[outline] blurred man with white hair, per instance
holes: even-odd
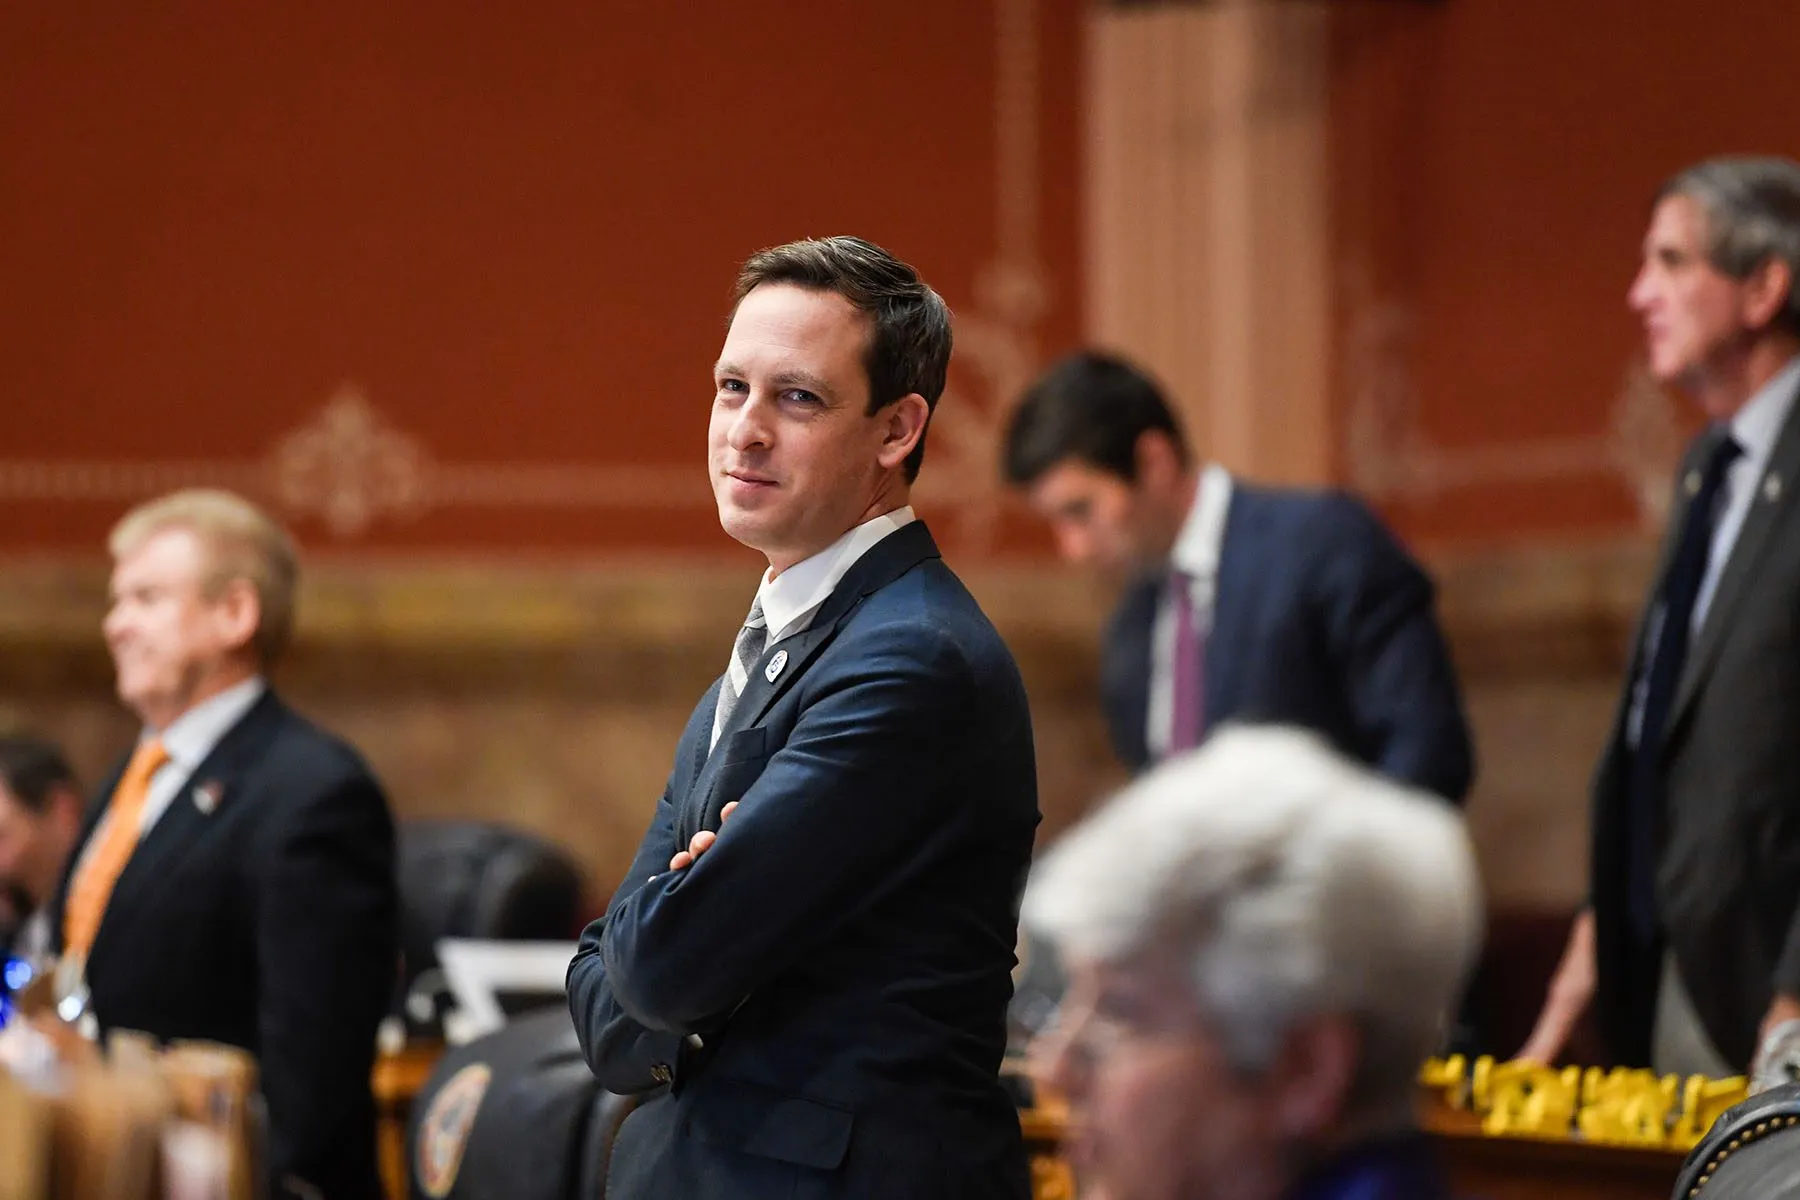
[[[1222,731],[1200,750],[1162,764],[1064,837],[1036,868],[1024,901],[1024,922],[1063,953],[1071,981],[1057,1024],[1034,1049],[1041,1078],[1069,1098],[1074,1114],[1068,1149],[1092,1196],[1115,1200],[1436,1200],[1449,1194],[1414,1116],[1416,1071],[1437,1042],[1477,952],[1482,917],[1476,868],[1461,816],[1426,793],[1382,779],[1298,729],[1239,727]]]

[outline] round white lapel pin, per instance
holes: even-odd
[[[768,682],[774,682],[785,666],[789,657],[788,653],[785,649],[777,651],[765,668],[764,672],[765,678]]]
[[[202,815],[211,815],[217,807],[223,792],[223,785],[214,779],[196,786],[191,793],[192,802]]]
[[[1764,482],[1764,494],[1767,501],[1772,502],[1778,501],[1782,493],[1782,482],[1778,475],[1771,473],[1766,478]]]

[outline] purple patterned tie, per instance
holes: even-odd
[[[1204,639],[1197,627],[1192,599],[1191,576],[1175,570],[1170,576],[1167,600],[1174,606],[1175,626],[1172,672],[1171,719],[1168,753],[1173,754],[1193,748],[1199,744],[1204,721],[1203,678]]]

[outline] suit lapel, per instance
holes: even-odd
[[[1688,498],[1680,483],[1704,458],[1707,447],[1705,439],[1697,439],[1687,450],[1675,474],[1674,501],[1671,505],[1659,547],[1656,565],[1650,575],[1650,591],[1638,615],[1627,647],[1628,655],[1618,701],[1615,706],[1609,745],[1623,746],[1637,682],[1643,670],[1647,651],[1646,641],[1651,629],[1651,619],[1660,601],[1686,512]]]
[[[1694,698],[1702,680],[1717,656],[1727,629],[1731,626],[1733,610],[1742,602],[1775,530],[1782,524],[1793,504],[1794,483],[1800,482],[1800,422],[1791,408],[1762,477],[1753,481],[1756,492],[1730,552],[1705,617],[1685,664],[1666,728],[1672,730]]]
[[[1261,496],[1255,489],[1234,481],[1222,537],[1214,586],[1215,590],[1212,624],[1205,643],[1202,681],[1205,726],[1210,729],[1222,718],[1236,711],[1243,690],[1240,678],[1241,656],[1233,653],[1245,644],[1254,597],[1255,526],[1261,514]]]
[[[751,670],[744,690],[725,730],[721,731],[721,740],[730,733],[753,727],[761,720],[772,704],[792,686],[836,632],[836,619],[828,623],[817,620],[807,628],[768,647]]]
[[[95,955],[120,926],[128,925],[134,913],[148,909],[149,901],[170,878],[170,867],[194,846],[209,825],[227,811],[242,788],[242,776],[254,766],[268,740],[286,715],[286,709],[269,690],[246,712],[180,786],[161,815],[134,850],[116,882],[95,938]]]
[[[1163,569],[1130,586],[1120,605],[1114,626],[1114,636],[1102,667],[1110,703],[1108,717],[1113,722],[1115,746],[1126,765],[1135,771],[1148,765],[1150,756],[1148,717],[1153,675],[1153,647],[1160,599],[1168,590],[1168,575]]]
[[[63,928],[68,894],[75,869],[105,814],[111,799],[130,761],[131,752],[119,757],[103,783],[93,793],[84,817],[82,831],[64,865],[58,887],[46,913],[53,944],[60,953],[63,945]]]
[[[805,629],[769,646],[750,670],[745,689],[705,763],[695,775],[687,796],[690,801],[707,796],[724,756],[718,751],[735,733],[756,726],[776,701],[792,687],[835,635],[843,620],[870,594],[884,587],[924,560],[940,556],[934,540],[922,521],[915,521],[882,539],[849,568]]]

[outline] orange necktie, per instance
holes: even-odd
[[[138,745],[110,800],[102,838],[77,871],[65,909],[64,955],[85,957],[91,946],[115,885],[137,844],[152,776],[170,759],[159,739],[151,739]]]

